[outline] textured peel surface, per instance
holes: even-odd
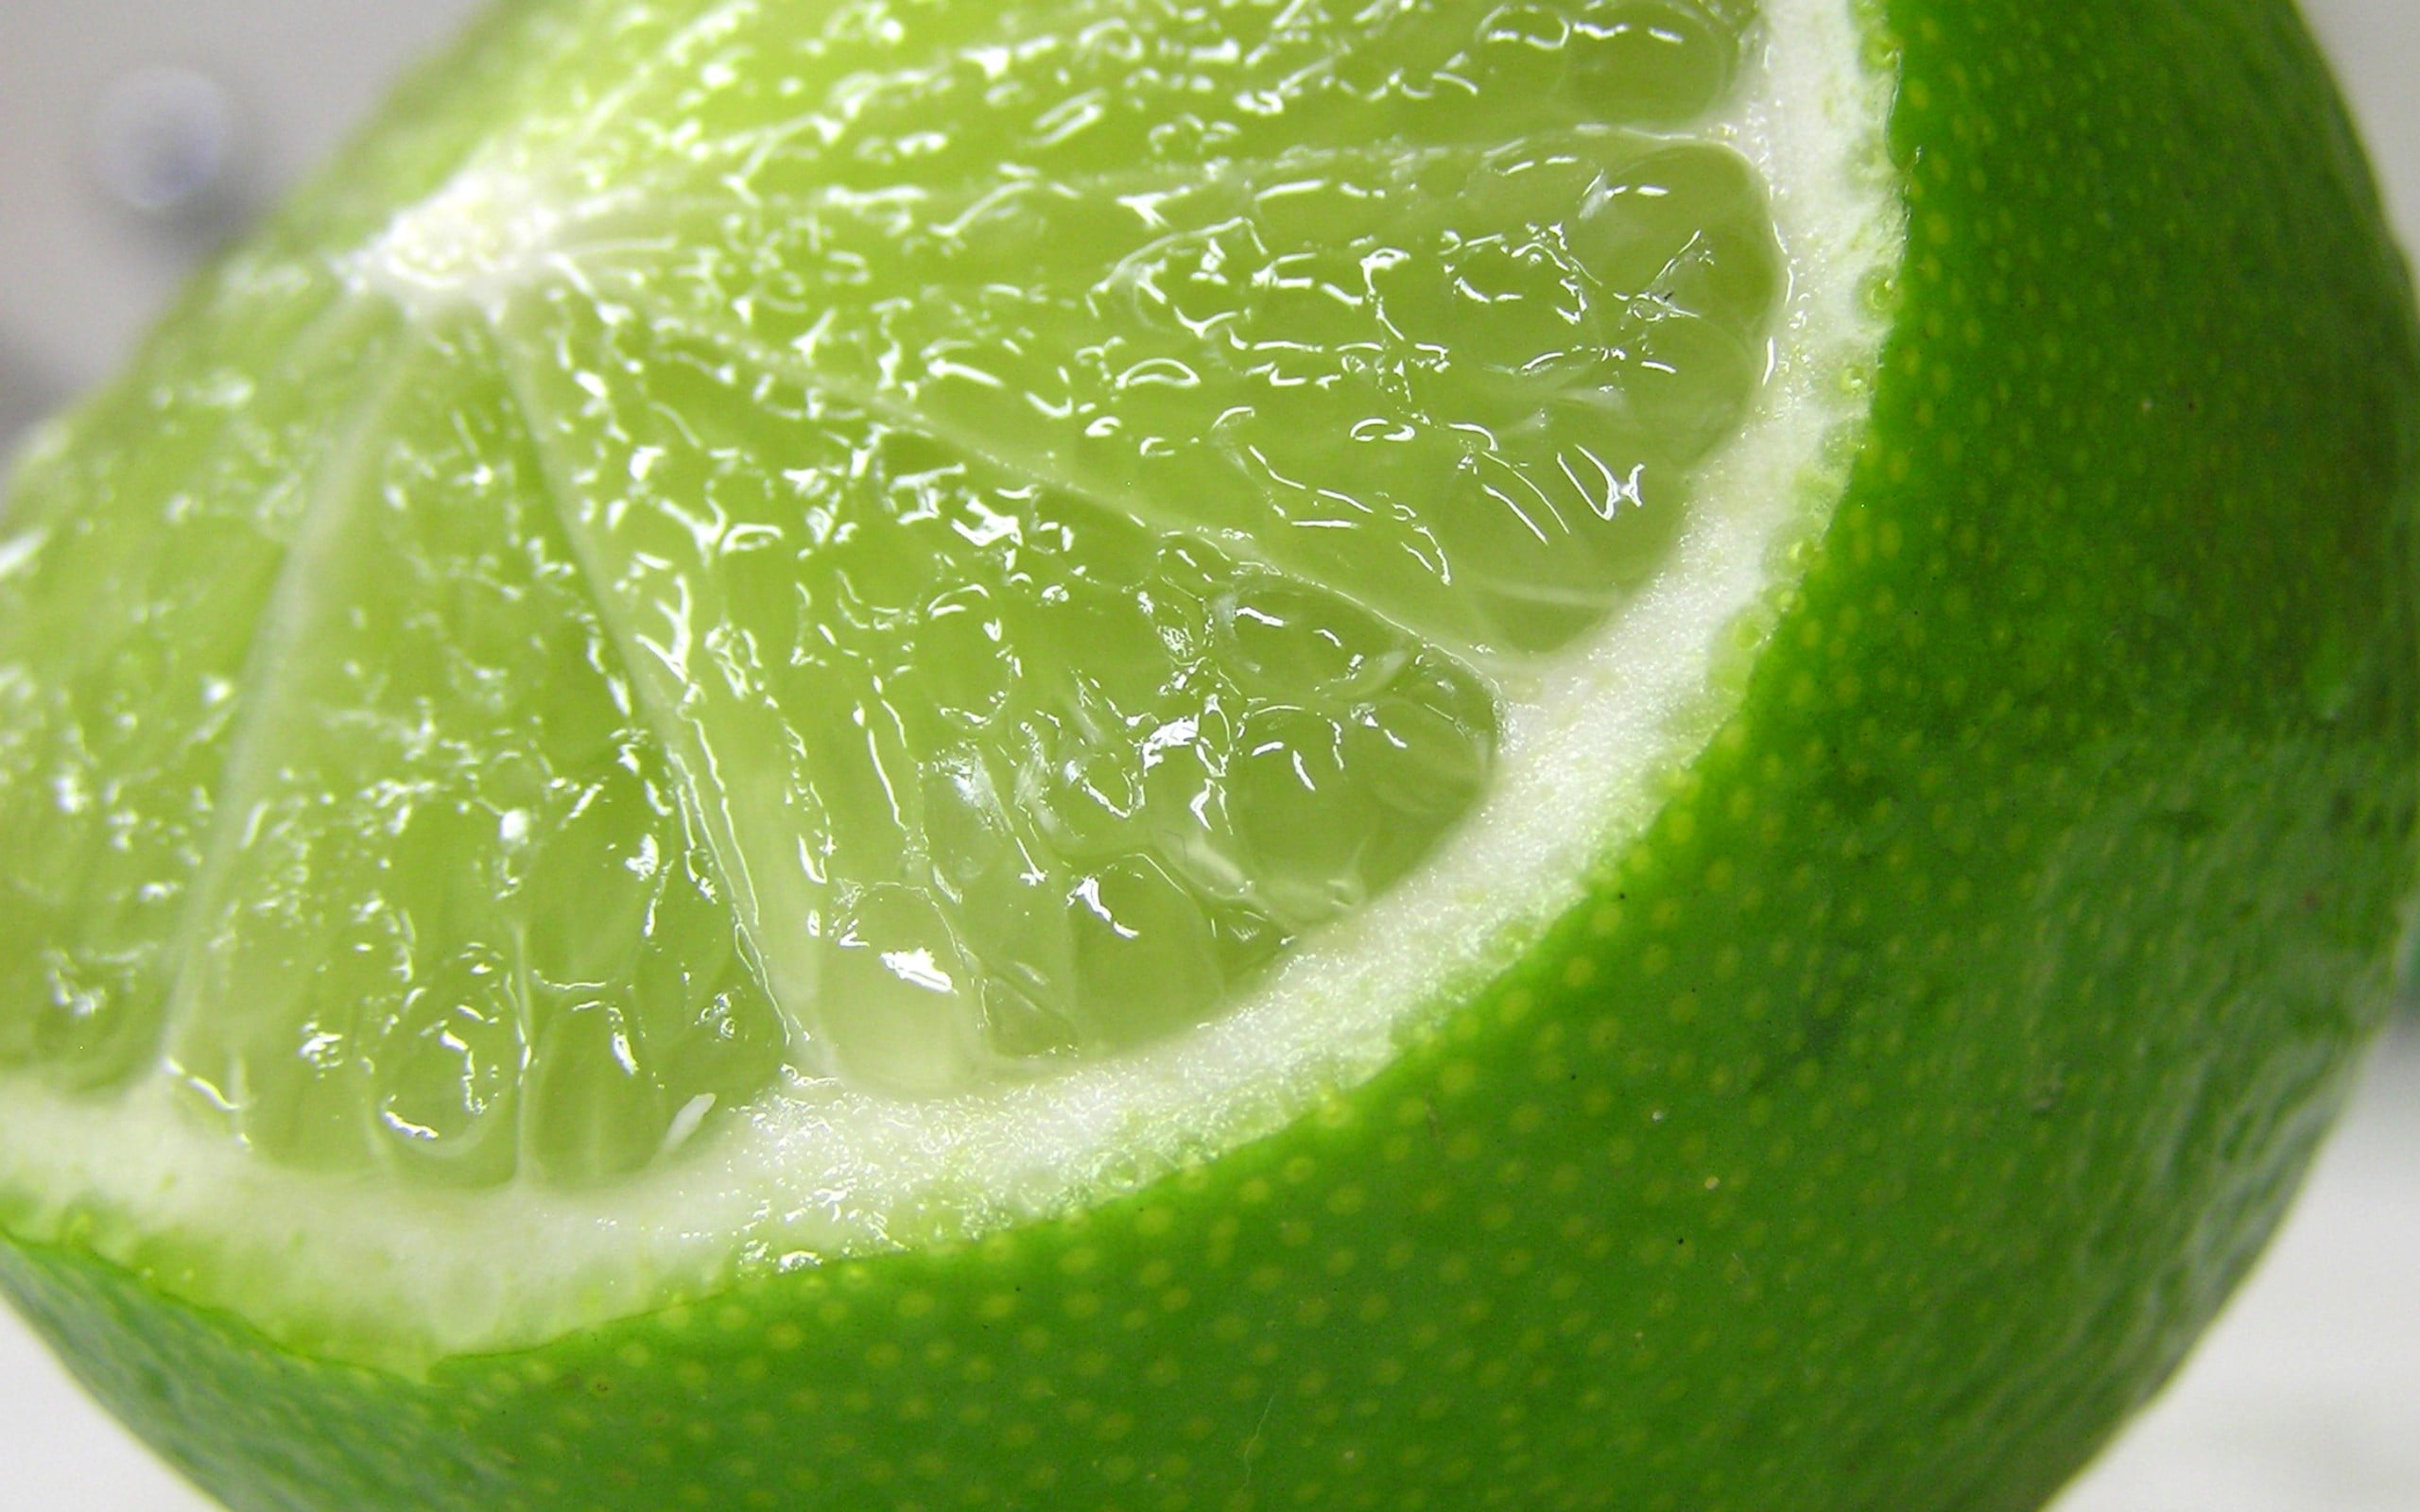
[[[1427,1011],[1510,957],[1565,903],[1719,720],[1789,561],[1836,495],[1898,231],[1877,146],[1886,95],[1843,4],[1575,0],[1517,8],[623,7],[601,27],[565,5],[520,12],[485,47],[518,112],[460,150],[406,152],[388,200],[341,181],[223,270],[79,435],[145,427],[141,447],[48,446],[23,468],[0,542],[0,821],[15,841],[0,859],[0,1180],[35,1230],[74,1217],[124,1255],[165,1253],[205,1299],[396,1353],[534,1338],[725,1269],[954,1237],[1100,1194],[1268,1128],[1386,1063]]]

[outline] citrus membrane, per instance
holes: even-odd
[[[587,6],[511,9],[485,53],[513,118],[475,147],[357,164],[213,276],[128,383],[75,423],[142,432],[140,448],[37,447],[19,470],[0,559],[0,1186],[28,1236],[73,1228],[281,1333],[390,1362],[534,1340],[728,1273],[970,1235],[1127,1187],[1273,1127],[1375,1070],[1566,906],[1718,725],[1806,542],[1842,487],[1900,229],[1881,147],[1888,60],[1846,0],[1146,9],[1081,3],[1020,6]]]

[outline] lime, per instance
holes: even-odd
[[[2384,1005],[2414,853],[2420,672],[2411,582],[2420,387],[2409,288],[2323,73],[2288,9],[2266,0],[2113,4],[2060,17],[2003,0],[1600,0],[1370,5],[535,0],[505,6],[270,228],[207,275],[130,375],[22,459],[0,544],[0,1280],[102,1398],[233,1508],[2033,1506],[2172,1366],[2264,1237]]]

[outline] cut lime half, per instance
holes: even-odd
[[[1498,7],[774,6],[509,8],[423,126],[389,131],[207,284],[130,381],[76,423],[144,430],[143,448],[38,447],[20,470],[0,563],[0,1183],[20,1237],[76,1231],[288,1339],[386,1364],[534,1342],[765,1267],[960,1239],[1122,1191],[1290,1122],[1375,1073],[1566,910],[1716,732],[1840,490],[1862,419],[1902,227],[1882,146],[1889,59],[1847,0],[1573,0]]]

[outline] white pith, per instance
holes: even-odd
[[[1792,281],[1768,381],[1751,422],[1701,472],[1697,506],[1670,561],[1648,589],[1528,686],[1501,688],[1507,710],[1497,781],[1479,809],[1424,868],[1357,915],[1310,937],[1260,990],[1216,1023],[1127,1057],[957,1097],[908,1103],[804,1080],[773,1091],[642,1177],[590,1194],[523,1185],[463,1194],[299,1173],[247,1155],[189,1119],[163,1076],[99,1103],[22,1083],[0,1100],[0,1192],[25,1205],[9,1223],[28,1239],[78,1228],[103,1253],[129,1263],[193,1258],[193,1276],[166,1278],[181,1294],[354,1359],[409,1367],[448,1353],[508,1349],[712,1287],[741,1267],[799,1265],[885,1247],[974,1236],[1031,1216],[1084,1206],[1282,1126],[1327,1094],[1366,1082],[1425,1024],[1512,960],[1581,897],[1592,868],[1646,829],[1669,788],[1736,705],[1753,646],[1840,495],[1887,320],[1870,293],[1899,256],[1903,215],[1881,140],[1894,80],[1877,73],[1856,0],[1767,0],[1759,41],[1728,119],[1711,133],[1745,152],[1768,182]],[[403,298],[474,297],[545,273],[553,221],[522,184],[464,175],[367,254]]]
[[[462,171],[407,214],[399,216],[354,260],[363,282],[424,315],[456,299],[486,306],[498,306],[515,290],[549,276],[568,218],[537,186],[519,175],[484,165]]]

